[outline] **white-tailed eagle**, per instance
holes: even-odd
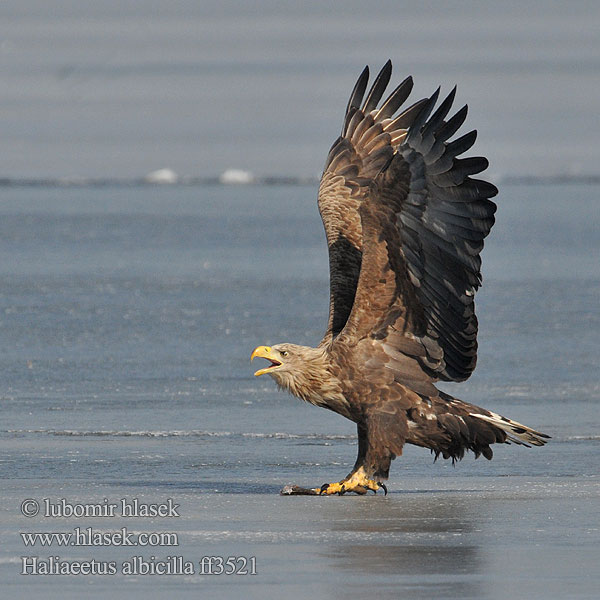
[[[405,442],[430,449],[438,457],[460,460],[468,449],[491,460],[493,442],[542,446],[548,436],[488,410],[461,401],[435,388],[436,381],[463,381],[471,375],[476,365],[478,326],[474,308],[474,295],[481,283],[481,253],[483,242],[494,222],[495,204],[489,199],[498,193],[494,185],[471,176],[486,170],[489,162],[483,157],[458,158],[475,144],[476,130],[453,138],[466,118],[467,106],[448,118],[455,94],[455,89],[436,107],[440,90],[400,111],[413,86],[409,76],[382,102],[393,68],[388,60],[367,93],[368,67],[363,70],[350,96],[341,134],[330,150],[320,184],[318,202],[327,237],[330,267],[330,309],[327,331],[316,349],[287,343],[257,347],[251,355],[271,362],[254,375],[269,374],[281,388],[312,404],[330,409],[355,422],[358,430],[358,458],[350,474],[340,481],[315,488],[288,486],[281,493],[304,494],[364,493],[384,488],[392,460],[401,454]]]

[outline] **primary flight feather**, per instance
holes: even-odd
[[[405,79],[382,103],[393,70],[388,60],[367,93],[369,70],[365,67],[350,96],[341,133],[328,154],[319,189],[318,203],[327,238],[330,268],[330,307],[327,331],[316,349],[287,343],[257,347],[251,355],[269,360],[271,364],[254,375],[270,374],[277,384],[301,399],[336,412],[358,424],[358,457],[352,472],[341,481],[314,488],[286,486],[282,493],[305,494],[364,493],[384,487],[392,460],[401,454],[405,442],[424,447],[445,458],[461,459],[467,449],[491,459],[493,442],[543,446],[548,436],[495,413],[451,397],[435,388],[435,381],[464,381],[476,366],[478,326],[474,306],[474,295],[481,283],[481,249],[494,222],[495,204],[489,199],[498,193],[494,185],[471,176],[486,170],[489,162],[483,157],[458,158],[475,143],[476,130],[453,138],[468,115],[466,105],[450,117],[455,88],[437,107],[439,88],[431,97],[402,108],[412,89],[412,78]]]

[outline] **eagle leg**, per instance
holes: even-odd
[[[358,423],[357,427],[358,435],[358,456],[353,469],[347,477],[337,483],[324,484],[319,488],[313,490],[320,495],[330,495],[337,494],[342,495],[348,492],[353,492],[360,495],[364,495],[370,490],[376,493],[381,488],[387,496],[387,487],[378,480],[387,478],[392,455],[386,451],[382,453],[377,451],[377,445],[369,442],[369,429],[362,423]],[[379,415],[370,415],[370,420],[374,425],[378,424]],[[373,427],[375,434],[378,428]]]
[[[339,482],[326,483],[316,488],[305,488],[295,485],[287,485],[281,490],[280,495],[343,495],[349,492],[364,495],[370,490],[376,493],[381,488],[387,496],[388,489],[379,479],[387,479],[391,460],[396,456],[386,450],[376,451],[378,445],[369,443],[369,432],[363,424],[358,424],[358,456],[352,472]],[[377,415],[371,417],[371,421],[376,423]],[[401,446],[397,451],[401,453]]]

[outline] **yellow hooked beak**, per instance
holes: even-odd
[[[255,357],[264,358],[270,361],[272,363],[267,367],[259,370],[254,373],[255,376],[259,376],[263,374],[267,373],[271,370],[278,367],[282,364],[280,360],[276,358],[274,353],[271,347],[267,346],[259,346],[252,352],[251,357],[251,362]]]

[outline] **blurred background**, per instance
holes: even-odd
[[[0,176],[21,178],[86,177],[137,177],[165,167],[187,178],[214,176],[231,167],[248,170],[262,176],[318,177],[328,148],[338,134],[348,94],[365,63],[376,72],[389,57],[394,62],[394,82],[411,73],[415,79],[415,98],[431,94],[439,84],[445,92],[458,83],[457,108],[468,102],[471,113],[468,123],[481,133],[476,150],[490,158],[493,176],[566,176],[597,175],[600,158],[600,40],[600,5],[596,2],[526,1],[480,2],[347,1],[343,2],[272,0],[253,2],[177,0],[115,0],[89,1],[3,0],[0,9]]]

